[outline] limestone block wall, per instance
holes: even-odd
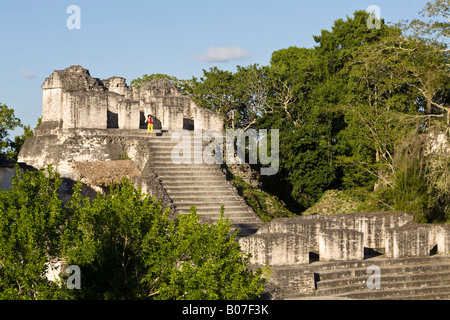
[[[389,251],[386,244],[392,236],[392,231],[411,225],[413,217],[405,212],[373,212],[369,213],[354,213],[338,215],[310,215],[276,219],[264,225],[253,235],[240,239],[241,249],[255,255],[251,263],[264,265],[273,263],[277,265],[300,264],[286,254],[287,247],[301,242],[302,248],[294,248],[288,249],[301,253],[303,263],[309,263],[310,255],[314,259],[314,253],[318,255],[320,260],[359,260],[364,258],[365,249],[373,249],[379,252]],[[447,229],[431,229],[426,232],[427,239],[430,243],[439,242],[444,251],[449,247]],[[410,248],[405,247],[404,251],[409,254],[416,255]],[[285,253],[277,256],[275,249]],[[299,237],[297,242],[292,240],[292,236]],[[414,237],[413,233],[408,237]]]
[[[386,256],[394,258],[398,258],[412,256],[429,256],[429,241],[428,228],[414,224],[410,224],[398,228],[392,229],[386,243]]]
[[[193,115],[194,125],[197,123],[201,123],[204,130],[212,129],[219,130],[219,131],[223,130],[223,118],[217,113],[207,109],[197,107],[195,103],[191,101],[189,106],[192,111]]]
[[[223,130],[223,117],[212,111],[200,107],[188,96],[182,94],[173,83],[167,80],[156,80],[144,83],[140,89],[133,87],[128,87],[124,78],[118,77],[113,77],[103,80],[91,77],[89,71],[79,66],[72,66],[63,70],[56,70],[45,80],[42,86],[43,92],[43,122],[53,121],[60,122],[62,129],[84,128],[99,129],[109,128],[130,129],[138,129],[145,124],[145,120],[148,114],[155,116],[154,127],[172,131],[185,128],[186,119],[198,124],[202,123],[202,128],[206,130],[212,129]]]
[[[43,100],[42,107],[43,105],[42,116],[42,122],[53,121],[57,121],[59,122],[62,117],[61,112],[62,114],[63,96],[62,88],[49,88],[43,91]]]
[[[440,254],[450,254],[450,225],[446,224],[447,225],[438,225],[434,226],[435,231],[433,236],[436,244],[437,244],[437,252]]]
[[[140,115],[139,102],[127,100],[120,104],[118,110],[118,127],[122,129],[139,129],[139,122],[135,119],[139,119]]]
[[[282,267],[276,267],[271,268],[272,272],[270,278],[270,283],[278,287],[279,289],[279,293],[281,297],[289,297],[301,295],[313,295],[315,291],[315,284],[314,273],[308,270],[303,270],[302,268]]]
[[[61,109],[61,119],[63,124],[63,128],[92,128],[107,129],[107,121],[108,101],[105,93],[92,93],[88,95],[81,93],[73,93],[64,92],[62,96],[63,98]]]
[[[418,256],[429,256],[434,248],[437,249],[435,253],[442,254],[450,254],[450,225],[423,224],[411,223],[403,226],[391,229],[387,238],[385,250],[386,256],[394,258]]]
[[[27,138],[20,152],[18,161],[25,163],[37,169],[40,169],[50,164],[64,177],[77,180],[77,176],[74,169],[74,162],[81,162],[117,160],[123,159],[128,150],[131,152],[132,147],[137,147],[139,138],[131,137],[110,136],[106,130],[92,129],[77,130],[77,129],[66,130],[58,135],[41,135],[40,127],[35,131],[35,136]],[[137,166],[141,169],[146,156],[143,153],[142,157],[137,155]],[[51,131],[51,129],[47,129],[43,132]],[[141,148],[138,150],[145,150],[145,148]]]
[[[363,241],[366,248],[371,248],[383,253],[385,246],[385,240],[390,229],[404,225],[413,221],[412,215],[402,212],[371,212],[369,213],[353,213],[338,215],[310,215],[302,216],[301,218],[306,220],[317,221],[322,225],[322,228],[329,229],[332,225],[326,225],[332,223],[336,224],[332,228],[352,230],[357,231],[362,233],[364,237]]]
[[[289,233],[268,233],[266,234],[259,234],[239,239],[239,244],[244,251],[253,253],[250,262],[250,263],[260,265],[267,265],[276,266],[302,264],[309,262],[309,253],[305,245],[305,239],[302,235]]]
[[[290,233],[303,235],[305,239],[305,245],[309,252],[313,252],[319,255],[319,235],[321,230],[332,229],[332,228],[337,229],[341,226],[338,222],[331,219],[327,219],[323,216],[323,218],[306,218],[306,216],[299,216],[301,217],[275,219],[269,223],[262,226],[257,232],[257,234],[276,233]]]
[[[360,260],[364,258],[363,233],[351,230],[341,229],[330,229],[326,230],[322,230],[319,235],[319,255],[321,260],[329,261],[336,260]]]

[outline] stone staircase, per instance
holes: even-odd
[[[380,257],[359,261],[325,262],[317,262],[308,266],[309,270],[314,272],[316,288],[313,296],[293,297],[289,299],[347,299],[370,300],[432,300],[436,299],[443,300],[450,299],[450,255],[436,255],[434,256],[391,259]],[[372,265],[380,267],[380,289],[368,289],[367,282],[372,273],[368,272],[367,268]]]
[[[169,131],[149,137],[148,145],[150,152],[149,166],[160,178],[167,192],[172,199],[178,214],[188,214],[192,205],[196,206],[200,218],[207,219],[212,222],[219,220],[221,205],[225,208],[224,215],[229,218],[232,230],[238,229],[240,237],[252,234],[257,231],[261,224],[260,220],[253,211],[237,193],[236,189],[227,179],[219,164],[206,164],[203,160],[201,164],[194,164],[194,138],[191,131],[191,142],[171,142],[172,135]],[[176,164],[172,159],[172,150],[176,145],[191,148],[191,164]],[[202,142],[202,152],[207,143]]]

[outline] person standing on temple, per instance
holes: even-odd
[[[153,119],[152,115],[149,114],[147,118],[148,127],[147,134],[148,137],[149,132],[151,132],[151,136],[153,137]]]

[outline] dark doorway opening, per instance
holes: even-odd
[[[311,263],[319,261],[319,254],[318,254],[314,252],[309,252],[309,263]]]
[[[109,110],[107,112],[107,128],[119,128],[118,123],[118,114]]]
[[[430,251],[430,256],[435,255],[436,255],[438,251],[438,247],[436,244]]]
[[[194,130],[194,120],[192,119],[187,118],[183,118],[183,129],[186,130]]]
[[[366,247],[364,247],[364,258],[362,259],[367,259],[379,256],[384,254],[382,252],[375,250],[377,249]]]

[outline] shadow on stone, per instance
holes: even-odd
[[[107,112],[107,128],[113,128],[111,129],[118,128],[119,128],[118,119],[118,113],[113,112],[109,110]]]
[[[320,258],[319,254],[318,254],[314,252],[309,252],[309,263],[317,262],[321,259]]]
[[[430,251],[430,256],[435,255],[436,255],[438,251],[438,247],[436,244]]]
[[[364,247],[364,259],[368,259],[373,258],[379,256],[384,254],[372,248]]]
[[[186,130],[194,130],[194,120],[187,118],[183,118],[183,129]]]

